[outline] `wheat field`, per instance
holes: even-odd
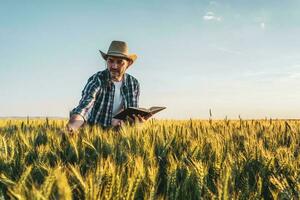
[[[0,199],[148,199],[300,199],[300,121],[294,120],[187,120],[183,121],[167,120],[150,120],[142,125],[132,127],[128,126],[123,127],[120,131],[104,130],[98,127],[85,127],[73,136],[66,135],[64,131],[67,120],[33,119],[2,119],[0,123]]]

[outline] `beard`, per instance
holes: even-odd
[[[112,79],[115,80],[116,80],[120,79],[123,75],[121,71],[117,70],[110,70],[110,74]]]
[[[112,77],[116,77],[120,76],[120,71],[116,70],[110,70],[110,73]]]
[[[107,64],[107,68],[109,72],[112,79],[115,80],[120,81],[118,80],[122,79],[125,73],[126,69],[127,68],[123,66],[123,67],[116,68],[110,67]]]

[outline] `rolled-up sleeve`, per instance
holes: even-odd
[[[88,118],[88,115],[93,106],[96,99],[97,95],[100,90],[101,84],[101,82],[97,74],[94,74],[93,76],[88,79],[87,83],[84,88],[82,92],[82,96],[78,106],[72,110],[70,114],[77,114],[81,115],[84,119],[86,122]]]

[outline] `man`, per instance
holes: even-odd
[[[89,78],[82,92],[82,97],[78,106],[71,111],[70,115],[70,119],[67,125],[68,131],[72,132],[76,130],[85,123],[92,125],[99,125],[105,128],[110,127],[118,127],[122,125],[122,121],[112,117],[121,110],[128,107],[138,107],[140,88],[139,83],[136,78],[126,73],[126,70],[133,64],[137,57],[135,54],[129,54],[127,44],[122,41],[112,41],[107,53],[100,52],[104,60],[106,60],[107,69],[98,72]],[[134,116],[136,117],[130,121],[138,121],[142,122],[148,119],[140,116]]]

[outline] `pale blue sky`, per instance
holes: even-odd
[[[127,71],[140,81],[141,87],[140,107],[148,107],[154,105],[168,106],[166,110],[157,115],[158,118],[186,119],[191,118],[208,118],[210,107],[214,118],[235,118],[239,115],[243,118],[300,118],[300,111],[300,1],[266,1],[169,1],[132,1],[101,0],[97,1],[48,1],[48,3],[37,1],[0,1],[0,116],[56,116],[67,117],[70,110],[77,105],[83,88],[88,78],[94,73],[105,68],[104,63],[98,51],[100,49],[106,52],[112,39],[128,41],[130,52],[138,54],[137,62]]]

